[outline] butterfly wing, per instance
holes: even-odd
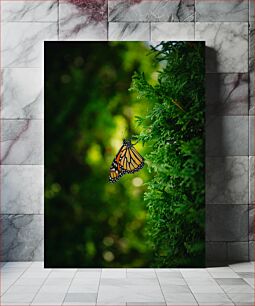
[[[122,170],[123,174],[128,173],[133,173],[138,171],[143,168],[144,164],[144,159],[137,151],[132,145],[131,147],[127,148],[121,156],[120,162],[120,166]]]
[[[113,183],[119,180],[122,175],[124,174],[121,167],[120,163],[122,159],[123,155],[126,151],[127,149],[126,145],[122,145],[122,146],[114,159],[110,168],[109,179],[110,182]]]

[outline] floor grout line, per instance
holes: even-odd
[[[236,304],[227,293],[224,289],[225,288],[222,288],[220,284],[217,283],[220,287],[224,293],[229,299],[232,303],[233,302],[234,305],[236,305]],[[214,278],[210,272],[211,271],[207,270],[208,272],[212,277],[214,280]],[[229,265],[228,267],[236,274],[237,274],[234,270],[233,271]]]
[[[61,304],[62,306],[65,302],[65,300],[69,290],[71,286],[76,275],[78,271],[78,268],[77,268],[74,274],[68,287],[66,291],[66,293],[62,303]]]
[[[8,288],[7,290],[6,288],[6,291],[0,294],[1,298],[1,301],[3,296],[3,295],[7,293],[10,288],[15,284],[28,269],[32,264],[32,261],[30,264],[19,276]],[[3,281],[4,277],[2,272],[1,270],[1,282]],[[4,267],[6,264],[7,263],[8,263],[7,261],[5,264]],[[2,270],[2,266],[1,269]]]
[[[96,301],[95,305],[97,305],[98,300],[98,296],[101,282],[102,270],[102,268],[100,271],[99,282],[97,290]]]
[[[180,272],[184,281],[188,287],[192,295],[197,303],[197,305],[200,305],[197,300],[194,293],[193,292],[190,287],[184,276],[181,271],[180,269]]]
[[[165,302],[165,305],[167,305],[166,299],[161,286],[157,273],[155,269],[154,270],[155,275],[156,273],[156,278],[157,278],[160,289]]]
[[[49,277],[53,270],[53,268],[48,274],[45,279],[42,283],[38,290],[36,292],[32,300],[29,304],[30,306],[32,304],[39,292],[45,283],[46,281]]]

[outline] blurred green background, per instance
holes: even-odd
[[[144,116],[149,106],[145,103],[138,103],[134,93],[129,92],[133,73],[141,70],[152,84],[157,77],[157,68],[149,51],[149,46],[142,42],[45,42],[45,49],[45,213],[45,267],[143,267],[150,266],[153,254],[152,247],[147,240],[146,224],[147,216],[143,197],[145,189],[144,183],[150,179],[146,166],[138,173],[125,175],[115,184],[108,183],[109,168],[124,138],[140,133],[135,121],[135,116]],[[137,143],[136,148],[142,155],[146,154],[146,149]]]

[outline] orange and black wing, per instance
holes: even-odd
[[[119,180],[122,175],[124,174],[121,167],[120,163],[127,149],[126,145],[122,145],[122,146],[114,159],[110,168],[109,179],[110,182],[113,183]]]
[[[128,173],[133,173],[138,171],[143,168],[144,164],[144,159],[137,151],[133,146],[130,147],[125,149],[125,150],[124,154],[121,155],[120,164],[121,169],[123,174]]]

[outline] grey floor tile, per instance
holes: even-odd
[[[84,293],[80,292],[82,293],[67,293],[65,298],[64,302],[71,302],[88,303],[96,303],[97,293]]]
[[[197,285],[189,285],[190,288],[193,294],[202,293],[212,293],[210,294],[218,293],[222,293],[224,292],[222,288],[218,285],[216,284],[212,285],[201,284]]]
[[[163,294],[168,293],[177,293],[175,294],[184,293],[191,293],[189,287],[186,285],[172,285],[166,284],[168,285],[161,284],[161,288],[163,292]]]
[[[215,278],[215,279],[219,285],[246,285],[245,281],[241,278]]]
[[[39,292],[35,297],[32,302],[31,305],[62,305],[63,302],[66,294],[66,292],[59,292],[55,293],[53,292],[49,294],[48,292]]]
[[[238,263],[229,265],[229,267],[237,273],[240,272],[254,272],[254,262],[241,262],[243,263]]]
[[[148,306],[146,305],[151,306],[149,305],[153,306],[157,306],[166,305],[166,303],[165,302],[161,302],[156,301],[152,302],[128,302],[127,305],[130,306]]]
[[[253,272],[238,272],[237,274],[242,278],[254,278],[255,277],[255,273]]]
[[[78,271],[75,275],[76,278],[79,279],[94,278],[99,279],[101,274],[101,271],[95,271],[89,270],[91,271]]]
[[[159,277],[159,282],[161,286],[165,285],[169,286],[174,285],[180,286],[182,285],[186,285],[186,283],[184,279],[182,278],[172,278],[168,276],[169,277]]]
[[[157,277],[155,272],[154,269],[127,269],[127,278],[135,279],[136,278],[149,278],[156,279]]]
[[[254,289],[255,287],[255,282],[254,278],[244,278],[245,282]]]
[[[162,292],[159,286],[160,285],[152,287],[142,286],[128,286],[127,285],[125,294],[126,298],[126,302],[134,302],[132,303],[139,302],[155,302],[153,301],[161,302],[165,302]]]
[[[205,279],[211,279],[211,276],[206,269],[198,268],[195,269],[191,268],[184,269],[186,268],[182,269],[180,269],[182,275],[186,280],[187,282],[190,279],[198,279],[196,278]]]
[[[229,267],[221,267],[217,266],[219,267],[214,267],[206,269],[208,270],[208,271],[212,276],[213,277],[218,279],[221,278],[240,278],[240,276],[234,271]]]
[[[93,272],[94,273],[103,271],[101,270],[103,269],[95,268],[80,268],[76,270],[78,271],[76,272]]]
[[[228,295],[230,299],[234,302],[235,305],[241,306],[254,305],[254,294],[252,293],[229,293]]]
[[[254,292],[254,288],[253,288],[246,283],[245,285],[221,285],[222,288],[227,294],[232,293],[252,293]]]
[[[178,294],[174,293],[166,293],[164,294],[165,300],[167,305],[198,305],[198,304],[193,295],[194,294],[188,293],[182,293]]]
[[[199,304],[200,305],[234,305],[232,301],[228,297],[225,293],[195,293],[195,297]]]

